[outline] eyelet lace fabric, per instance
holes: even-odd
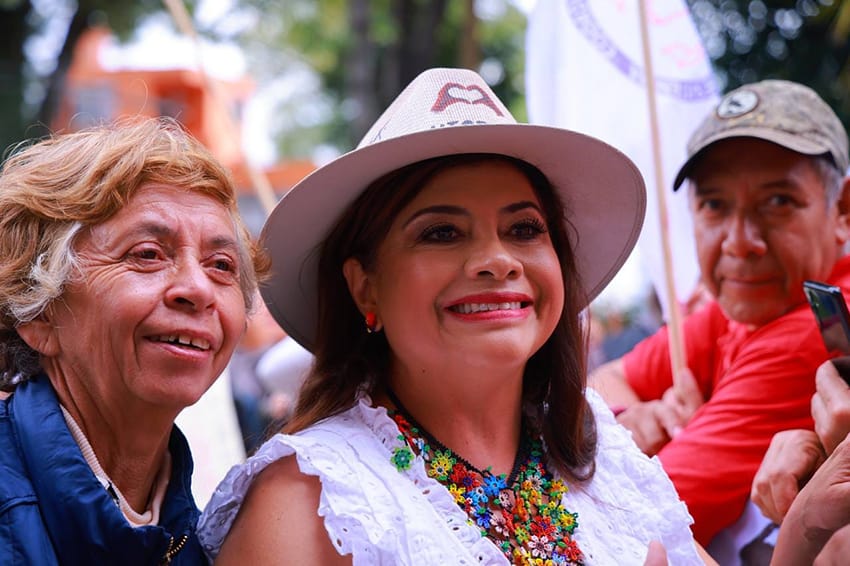
[[[244,463],[232,468],[213,494],[199,522],[199,537],[209,558],[214,560],[254,478],[270,463],[295,454],[301,472],[321,478],[322,486],[319,509],[330,539],[341,554],[352,554],[354,565],[402,564],[509,565],[502,551],[479,531],[446,488],[427,475],[422,458],[415,458],[408,470],[399,471],[391,461],[393,448],[398,445],[399,430],[382,407],[374,408],[365,395],[354,407],[294,435],[275,435]],[[585,556],[586,564],[643,565],[649,540],[660,540],[667,550],[669,562],[676,565],[702,564],[695,549],[689,527],[691,519],[657,460],[647,458],[636,448],[628,432],[617,424],[599,396],[589,389],[588,397],[597,419],[599,438],[596,473],[590,483],[571,484],[563,505],[578,514],[581,525],[574,536]]]

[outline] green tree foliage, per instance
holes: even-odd
[[[257,25],[241,39],[252,61],[275,59],[268,49],[277,49],[277,70],[265,65],[261,72],[283,73],[301,61],[318,73],[332,119],[309,136],[322,138],[343,150],[353,147],[380,113],[412,78],[425,69],[436,66],[464,66],[483,69],[498,95],[520,116],[525,116],[522,100],[524,16],[505,0],[486,1],[488,13],[473,12],[473,0],[290,0],[284,3],[271,0],[243,0],[242,6],[248,6],[258,14]],[[304,147],[289,139],[283,141],[284,154],[300,153]]]
[[[283,59],[288,66],[299,60],[316,71],[321,79],[321,91],[334,118],[312,132],[311,141],[329,141],[343,149],[352,148],[375,118],[414,75],[425,68],[437,65],[478,67],[519,120],[526,117],[523,94],[525,18],[505,0],[450,1],[401,0],[289,0],[284,3],[273,0],[241,0],[262,14],[258,27],[246,35],[246,42],[284,50],[290,55]],[[850,128],[850,71],[848,67],[850,16],[850,0],[687,0],[724,91],[762,78],[784,78],[810,85],[831,104]],[[295,135],[296,143],[284,142],[284,154],[303,153],[305,148],[295,146],[306,138]]]
[[[306,156],[320,143],[329,143],[343,150],[353,147],[380,112],[419,71],[436,65],[477,67],[520,121],[526,118],[523,99],[525,18],[506,0],[236,0],[235,11],[254,11],[256,24],[238,38],[246,50],[252,71],[261,83],[299,71],[319,78],[314,89],[279,109],[274,121],[290,134],[281,138],[283,156]],[[724,90],[761,78],[786,78],[813,86],[833,107],[850,128],[850,71],[847,64],[850,53],[850,0],[687,0]],[[43,134],[40,124],[49,124],[77,38],[93,22],[106,21],[121,38],[127,38],[145,15],[164,10],[161,0],[112,1],[108,0],[58,0],[37,3],[53,7],[35,9],[31,0],[0,0],[0,150],[22,139]],[[62,6],[73,14],[55,68],[49,71],[34,69],[25,56],[27,41],[41,32]],[[198,0],[184,0],[190,10]]]
[[[833,108],[842,120],[846,128],[850,129],[850,20],[850,0],[687,0],[725,92],[746,83],[769,78],[788,79],[808,85],[818,92]]]

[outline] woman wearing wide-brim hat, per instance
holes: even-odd
[[[314,172],[287,194],[269,218],[262,237],[272,259],[272,280],[263,293],[268,307],[284,330],[315,354],[316,363],[300,394],[298,407],[284,434],[275,435],[250,460],[228,473],[201,518],[200,533],[206,552],[220,563],[423,564],[644,564],[651,541],[659,541],[674,564],[703,563],[689,530],[690,517],[658,463],[643,456],[595,393],[585,390],[585,339],[580,312],[616,273],[633,247],[644,219],[645,189],[637,169],[624,155],[596,139],[565,130],[517,123],[478,74],[462,69],[431,69],[414,80],[379,119],[356,149]],[[655,543],[649,560],[664,562],[663,550]]]

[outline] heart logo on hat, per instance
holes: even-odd
[[[479,87],[466,87],[466,89],[454,86],[448,89],[448,97],[456,99],[465,99],[469,104],[474,104],[483,99],[484,95]]]
[[[461,103],[473,105],[478,104],[482,104],[492,109],[498,116],[502,116],[502,113],[490,98],[488,94],[478,85],[470,85],[466,86],[456,83],[446,83],[439,92],[436,100],[431,110],[435,112],[441,112],[453,104],[457,103]]]

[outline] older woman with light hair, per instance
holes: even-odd
[[[173,422],[180,410],[196,402],[224,369],[245,328],[260,274],[268,267],[239,218],[231,177],[212,155],[170,119],[129,121],[50,138],[18,151],[7,160],[0,175],[0,388],[11,394],[0,403],[0,525],[0,564],[194,564],[206,562],[194,532],[199,513],[191,495],[192,459],[185,439]]]

